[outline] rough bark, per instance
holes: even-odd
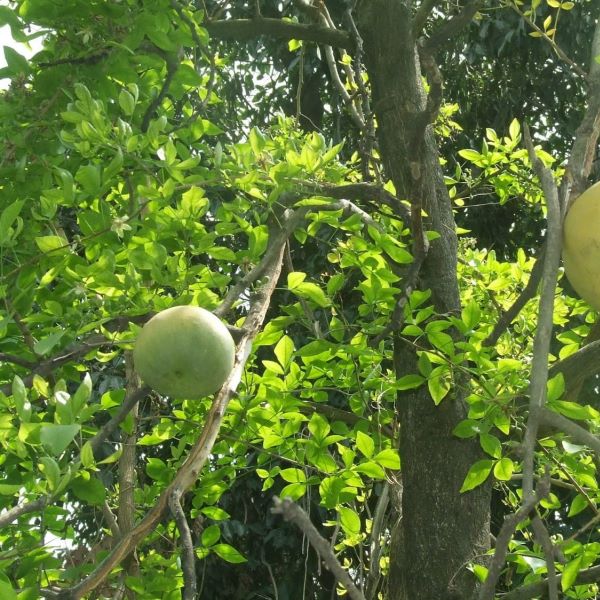
[[[452,394],[436,408],[426,388],[398,397],[398,408],[401,424],[401,445],[403,489],[402,520],[392,542],[389,597],[394,600],[470,598],[476,582],[466,568],[469,562],[488,549],[490,490],[486,485],[464,494],[458,493],[469,467],[482,457],[476,440],[460,440],[452,435],[453,428],[466,416],[463,387],[458,383]],[[432,243],[421,272],[421,287],[431,289],[433,302],[440,313],[454,313],[460,309],[456,267],[457,247],[454,221],[431,126],[424,123],[426,100],[408,0],[366,0],[358,5],[358,25],[363,41],[378,127],[380,148],[387,175],[392,179],[399,197],[409,199],[414,207],[423,207],[427,214],[426,228],[437,232],[441,236]],[[397,338],[396,362],[398,373],[417,372],[415,349]]]

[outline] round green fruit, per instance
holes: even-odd
[[[577,198],[569,209],[564,221],[563,232],[563,259],[565,271],[568,279],[575,291],[595,309],[600,311],[600,183],[596,183]]]
[[[144,325],[135,343],[133,354],[135,369],[145,383],[161,394],[177,398],[195,399],[207,396],[220,389],[233,368],[235,351],[235,344],[226,326],[212,313],[202,308],[191,306],[177,306],[159,312]]]

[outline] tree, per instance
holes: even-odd
[[[600,30],[596,2],[473,0],[458,3],[400,0],[241,2],[150,0],[111,2],[15,0],[0,10],[16,41],[44,36],[44,48],[30,60],[5,47],[9,86],[1,95],[3,158],[1,164],[0,246],[2,251],[1,441],[2,445],[0,590],[5,598],[331,598],[344,589],[353,598],[482,598],[595,597],[599,581],[597,390],[598,343],[594,312],[561,280],[558,288],[561,213],[590,184],[600,123]],[[237,344],[234,369],[219,393],[202,400],[161,397],[138,380],[130,353],[141,325],[156,312],[183,303],[213,310],[228,326]],[[480,198],[496,206],[481,211]]]

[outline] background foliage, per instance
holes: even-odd
[[[208,33],[206,12],[215,19],[253,18],[253,3],[183,3],[155,0],[113,2],[21,0],[0,7],[0,24],[8,24],[17,42],[44,36],[44,48],[29,60],[5,46],[7,88],[0,94],[0,250],[1,254],[0,311],[0,507],[15,518],[0,518],[0,595],[4,598],[38,598],[75,585],[89,575],[127,529],[124,452],[135,435],[135,482],[130,520],[137,521],[150,510],[185,460],[206,419],[212,400],[192,401],[144,393],[138,408],[98,442],[98,434],[137,387],[127,355],[143,322],[153,313],[179,303],[217,309],[229,290],[267,257],[279,230],[292,222],[282,273],[235,396],[231,399],[208,463],[183,502],[194,545],[200,598],[333,598],[337,584],[297,529],[270,512],[273,495],[296,499],[331,544],[339,560],[371,599],[385,593],[390,539],[400,508],[390,482],[399,479],[397,394],[425,386],[436,405],[466,393],[469,414],[453,432],[460,439],[478,438],[484,456],[465,473],[462,493],[493,482],[492,532],[497,534],[505,514],[518,509],[527,390],[538,311],[534,296],[493,344],[488,342],[499,319],[525,289],[545,234],[543,195],[523,145],[521,123],[528,120],[542,145],[537,154],[559,178],[585,104],[585,83],[526,22],[522,10],[585,71],[598,8],[594,2],[490,2],[442,50],[445,96],[435,127],[459,233],[460,314],[437,313],[426,290],[404,287],[414,255],[406,207],[382,172],[376,149],[368,166],[358,129],[345,110],[319,46],[267,37],[220,41]],[[577,573],[599,562],[597,454],[560,431],[543,431],[536,450],[538,475],[547,470],[554,487],[538,508],[556,547],[565,598],[594,598],[597,583],[575,585]],[[136,549],[89,597],[180,598],[183,585],[179,531],[167,513]],[[589,340],[595,316],[562,279],[555,301],[552,362],[574,355]],[[543,579],[548,569],[543,550],[523,524],[512,538],[499,592]],[[565,378],[559,374],[548,382],[548,407],[596,432],[600,419],[595,378],[565,396]],[[244,285],[225,319],[236,336],[242,328],[261,278]],[[394,335],[417,351],[417,368],[398,376],[393,354]],[[260,2],[262,17],[303,19],[290,3]],[[455,13],[450,3],[441,2],[426,26],[428,32]],[[387,331],[400,295],[407,293],[398,332]],[[335,24],[345,25],[346,3],[326,2]],[[333,191],[361,183],[372,187],[358,199]],[[485,579],[485,561],[465,567]]]

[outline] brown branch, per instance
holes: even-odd
[[[0,362],[5,362],[13,364],[29,369],[36,368],[37,363],[23,358],[2,352],[0,352]]]
[[[274,506],[271,510],[275,514],[281,514],[285,520],[293,523],[302,531],[326,566],[331,572],[335,578],[348,592],[349,597],[353,600],[365,600],[365,597],[338,561],[328,541],[322,537],[310,520],[309,516],[296,504],[288,498],[279,499],[276,495],[273,500]]]
[[[542,409],[540,416],[541,423],[547,426],[554,428],[567,434],[575,441],[590,447],[600,458],[600,439],[582,427],[566,417],[548,409]]]
[[[578,351],[559,361],[554,363],[549,370],[549,379],[562,372],[565,381],[566,393],[568,396],[570,391],[579,387],[584,382],[586,378],[599,372],[600,370],[600,339],[581,347]]]
[[[535,447],[540,421],[540,415],[546,401],[548,373],[548,358],[553,328],[553,314],[555,290],[560,259],[561,241],[561,212],[557,189],[552,173],[537,156],[529,132],[529,128],[525,124],[524,131],[524,139],[533,168],[540,180],[547,206],[547,245],[544,259],[539,307],[539,315],[533,347],[533,354],[530,381],[530,389],[529,412],[523,444],[523,498],[529,497],[533,492]]]
[[[8,510],[0,515],[0,528],[8,526],[10,524],[22,515],[27,514],[41,510],[47,505],[50,499],[50,496],[44,496],[34,501],[28,502]]]
[[[269,239],[266,251],[259,263],[253,268],[231,288],[219,306],[212,312],[216,315],[221,318],[228,313],[239,296],[266,273],[271,268],[274,258],[281,253],[288,238],[299,223],[305,216],[309,210],[307,206],[293,212],[288,208],[287,219],[284,213],[284,226],[280,227],[276,220],[271,226],[269,232]]]
[[[521,293],[510,307],[502,313],[493,330],[483,342],[483,346],[494,346],[502,334],[509,326],[523,308],[527,302],[535,296],[537,289],[542,277],[545,255],[546,244],[544,244],[530,274],[529,280]]]
[[[541,596],[547,591],[548,581],[546,578],[541,581],[523,586],[512,591],[502,595],[502,600],[529,600]],[[593,583],[600,581],[600,566],[596,566],[579,571],[574,584],[579,585]],[[557,585],[561,583],[562,576],[560,573],[557,577]]]
[[[213,21],[207,22],[204,26],[212,37],[220,39],[232,39],[240,41],[250,40],[263,35],[288,40],[294,39],[314,42],[340,48],[352,48],[353,44],[352,38],[347,32],[339,30],[333,30],[327,27],[288,22],[278,19],[261,17],[252,19],[237,19]]]
[[[524,520],[543,498],[547,497],[550,489],[550,483],[545,479],[539,482],[538,487],[535,493],[528,496],[523,502],[521,506],[516,512],[506,516],[500,531],[496,539],[495,552],[488,570],[488,575],[480,590],[478,600],[493,600],[495,593],[495,588],[505,562],[509,543],[516,528],[520,522]]]
[[[439,2],[439,0],[422,0],[422,1],[413,18],[412,33],[415,40],[419,38],[428,19],[432,11]]]
[[[156,111],[160,106],[167,93],[172,82],[179,67],[179,61],[176,55],[165,55],[161,52],[166,63],[167,72],[160,90],[157,96],[152,101],[145,112],[143,116],[140,128],[143,133],[147,132],[150,122]]]
[[[88,442],[95,453],[98,450],[104,441],[117,429],[137,403],[145,397],[150,391],[150,387],[143,386],[127,397],[117,412]]]
[[[401,218],[406,226],[410,227],[411,220],[409,208],[398,199],[397,197],[380,186],[370,183],[361,183],[350,184],[334,186],[326,184],[316,185],[312,188],[315,193],[321,193],[326,196],[333,198],[349,198],[370,202],[375,201],[391,208],[397,216]]]
[[[554,562],[554,548],[548,531],[539,515],[536,511],[532,517],[531,525],[536,539],[542,548],[544,554],[546,565],[548,572],[548,596],[549,600],[558,600],[558,586],[556,570]]]
[[[483,0],[470,0],[463,8],[460,13],[454,16],[438,28],[424,43],[425,48],[431,52],[433,52],[443,44],[460,32],[463,28],[469,24],[483,3]]]
[[[233,396],[243,374],[245,364],[251,352],[253,340],[262,325],[270,303],[270,299],[280,275],[283,251],[283,246],[279,255],[273,257],[273,261],[263,278],[265,282],[262,288],[256,291],[251,301],[250,309],[244,325],[244,333],[238,345],[233,369],[227,380],[215,397],[205,421],[201,434],[174,478],[142,520],[130,533],[122,538],[94,571],[74,587],[65,590],[66,597],[77,600],[101,584],[116,566],[120,564],[155,527],[167,508],[167,503],[175,489],[183,493],[194,483],[209,457],[217,437],[226,407]]]
[[[196,600],[197,588],[197,582],[195,564],[195,556],[192,538],[189,526],[183,509],[181,503],[182,489],[174,489],[169,496],[168,504],[179,531],[182,554],[181,564],[182,568],[184,584],[184,588],[182,596],[183,600]]]

